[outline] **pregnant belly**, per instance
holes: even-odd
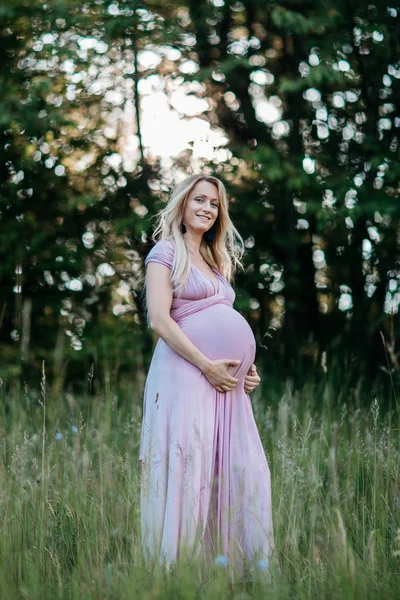
[[[212,360],[223,359],[233,359],[242,361],[240,365],[229,367],[229,372],[240,379],[245,376],[249,368],[254,361],[256,344],[252,331],[246,320],[234,308],[221,304],[216,304],[191,315],[179,324],[188,337],[203,354]]]

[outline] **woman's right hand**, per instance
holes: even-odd
[[[221,359],[216,360],[210,360],[203,372],[207,379],[217,390],[217,391],[222,393],[233,390],[239,380],[228,373],[228,369],[229,365],[237,366],[241,364],[241,361],[237,360]]]

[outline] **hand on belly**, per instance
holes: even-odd
[[[181,326],[188,337],[205,356],[212,361],[217,361],[225,363],[225,367],[214,368],[215,375],[211,376],[217,385],[228,381],[227,376],[235,378],[242,384],[251,365],[254,361],[256,344],[252,330],[245,319],[233,308],[221,304],[213,306],[194,314],[187,318]],[[236,361],[236,363],[229,363],[229,361]],[[214,385],[213,380],[208,380]]]
[[[220,392],[226,392],[234,389],[239,380],[231,375],[228,370],[229,366],[240,367],[240,360],[221,359],[211,361],[203,372],[210,383]]]

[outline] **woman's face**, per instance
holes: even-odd
[[[183,217],[183,221],[187,229],[199,233],[204,233],[210,229],[214,224],[218,216],[219,208],[219,200],[217,187],[208,181],[202,180],[196,183],[196,184],[188,195]]]

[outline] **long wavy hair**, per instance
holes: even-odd
[[[229,214],[229,202],[225,186],[219,179],[213,176],[201,174],[196,174],[188,177],[174,187],[167,205],[156,215],[156,225],[152,237],[154,243],[165,238],[173,241],[175,250],[171,276],[171,282],[175,291],[179,291],[185,286],[190,270],[190,259],[188,250],[184,241],[181,226],[188,196],[197,183],[204,180],[214,185],[218,189],[219,205],[218,216],[212,228],[214,235],[212,241],[206,241],[203,236],[200,247],[200,253],[209,266],[216,268],[227,281],[232,282],[235,271],[239,268],[243,270],[242,258],[244,251],[243,239],[231,221]]]

